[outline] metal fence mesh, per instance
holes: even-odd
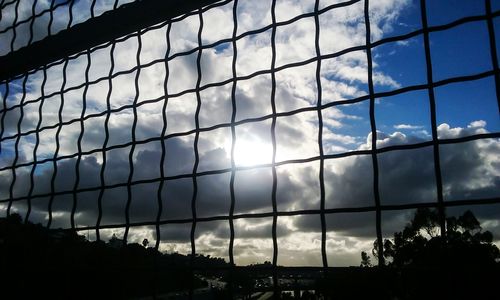
[[[124,4],[132,1],[97,1],[93,0],[81,1],[75,1],[71,0],[63,1],[44,1],[32,0],[30,1],[3,1],[0,7],[2,12],[2,16],[0,20],[0,36],[5,42],[0,49],[0,54],[3,55],[29,45],[44,38],[58,33],[59,31],[70,28],[89,19],[98,16],[107,11],[115,10]],[[78,10],[78,15],[73,12]]]
[[[160,248],[162,227],[174,224],[191,224],[190,241],[192,256],[197,253],[195,237],[197,228],[205,222],[222,221],[229,223],[228,259],[234,265],[235,220],[272,218],[272,226],[274,289],[278,289],[277,273],[279,252],[277,226],[279,217],[309,215],[318,216],[321,221],[321,261],[324,269],[333,263],[327,260],[327,235],[326,216],[342,213],[374,212],[379,253],[382,253],[382,212],[427,207],[438,208],[440,217],[441,231],[445,235],[446,207],[500,203],[499,197],[444,201],[441,168],[440,150],[443,145],[460,144],[473,141],[500,138],[499,132],[477,134],[456,138],[439,138],[437,128],[435,89],[451,84],[487,78],[494,78],[497,102],[500,107],[500,81],[494,27],[494,20],[500,15],[500,11],[492,11],[490,0],[485,1],[486,11],[481,15],[468,16],[443,25],[429,27],[425,0],[420,1],[421,27],[405,34],[373,41],[370,26],[369,1],[352,0],[320,7],[320,1],[315,1],[314,10],[285,21],[276,21],[276,0],[270,8],[271,23],[259,29],[240,32],[237,14],[240,0],[218,2],[113,40],[13,77],[2,78],[1,85],[3,103],[1,111],[0,150],[6,162],[0,168],[2,174],[10,173],[10,183],[0,202],[5,208],[7,215],[11,214],[16,203],[26,203],[24,219],[28,220],[33,212],[33,203],[42,199],[47,200],[47,228],[54,225],[54,202],[56,198],[69,201],[70,227],[80,232],[95,231],[96,240],[101,239],[101,231],[107,229],[124,229],[123,239],[127,241],[132,227],[154,226],[156,237],[155,249]],[[379,157],[384,153],[427,148],[432,148],[437,201],[394,204],[381,204],[379,186]],[[430,33],[443,32],[473,22],[486,22],[490,45],[491,69],[480,73],[438,80],[433,77],[432,45],[429,40]],[[375,115],[376,99],[422,90],[428,94],[431,126],[431,139],[423,142],[390,146],[379,148],[377,144],[377,119]],[[422,37],[425,51],[426,83],[379,92],[374,90],[373,49],[394,42],[403,42],[413,37]],[[328,208],[325,202],[325,162],[360,155],[370,156],[373,168],[373,204],[365,206]],[[323,141],[324,111],[329,108],[356,103],[368,103],[371,135],[371,149],[326,154]],[[323,101],[321,70],[323,61],[347,55],[358,51],[365,52],[368,68],[368,91],[366,95],[333,101]],[[319,190],[320,200],[318,209],[279,210],[277,201],[278,167],[319,162]],[[364,2],[364,22],[366,37],[363,44],[331,53],[322,50],[320,46],[320,15]],[[318,122],[317,155],[305,158],[277,161],[277,139],[276,126],[280,118],[287,118],[306,112],[316,113]],[[317,98],[315,105],[279,112],[276,103],[277,77],[280,72],[311,64],[315,65]],[[253,213],[235,213],[237,198],[235,191],[235,178],[240,171],[268,168],[272,171],[271,200],[272,211]],[[313,20],[315,30],[314,57],[277,66],[276,34],[279,28],[305,19]],[[238,127],[270,121],[272,156],[270,163],[246,166],[238,165],[235,152]],[[72,8],[75,2],[51,1],[50,8],[35,14],[37,0],[32,3],[32,16],[23,20],[17,13],[21,1],[1,1],[2,12],[13,6],[15,13],[13,24],[2,27],[0,34],[13,33],[8,52],[14,52],[21,46],[30,45],[34,41],[33,28],[36,19],[55,12],[59,8],[69,8],[68,29],[73,25]],[[259,117],[238,118],[237,84],[263,75],[269,76],[271,89],[270,100],[271,113]],[[200,178],[218,174],[229,174],[230,205],[228,213],[201,217],[197,204]],[[270,31],[271,64],[268,68],[242,75],[237,71],[238,41],[250,36]],[[222,168],[200,167],[200,135],[225,128],[230,131],[230,165]],[[207,126],[200,125],[200,111],[204,101],[203,92],[216,87],[226,87],[229,91],[230,121]],[[192,194],[190,201],[191,216],[187,218],[164,218],[165,190],[170,182],[183,179],[191,180]],[[172,175],[164,167],[169,155],[165,142],[180,137],[192,137],[194,156],[192,170]],[[204,42],[204,15],[214,8],[232,5],[232,32],[230,37],[210,43]],[[206,50],[232,48],[230,77],[212,82],[204,80],[202,57]],[[147,184],[157,184],[156,211],[148,220],[132,221],[131,208],[134,204],[134,188]],[[180,132],[168,129],[179,121],[168,114],[171,103],[186,95],[195,98],[194,129]],[[109,222],[103,225],[103,201],[107,191],[120,188],[126,190],[126,200],[123,212],[125,222]],[[173,52],[172,27],[186,18],[198,18],[196,45],[188,45],[185,50]],[[158,169],[150,172],[155,175],[145,179],[136,179],[139,166],[135,163],[138,147],[155,144],[161,147]],[[168,83],[177,76],[171,65],[180,59],[193,57],[197,81],[194,86],[186,89],[177,89]],[[152,104],[162,113],[156,136],[138,135],[139,109]],[[77,224],[77,211],[81,195],[90,192],[97,196],[95,225],[81,226]],[[155,30],[163,32],[164,56],[148,60],[141,51],[143,36]],[[116,150],[127,151],[128,173],[121,182],[107,182],[106,171],[117,166],[109,163],[111,157]],[[100,168],[97,185],[82,185],[81,169],[84,158],[99,154]],[[113,141],[112,119],[122,112],[132,110],[132,119],[127,121],[131,132],[127,141]],[[120,46],[125,43],[135,44],[135,57],[127,59],[134,67],[117,71],[115,62]],[[62,161],[74,161],[74,183],[60,190],[56,183]],[[88,135],[99,134],[85,127],[92,120],[103,120],[102,131],[104,135],[101,146],[91,149],[84,143]],[[141,76],[152,70],[153,76],[162,77],[159,96],[141,87]],[[71,128],[79,131],[73,153],[61,153],[65,129]],[[92,87],[105,86],[105,107],[94,107],[89,95]],[[47,192],[37,192],[36,181],[37,173],[52,169]],[[81,93],[79,115],[65,113],[65,107],[75,104],[66,100],[73,91]],[[116,101],[114,94],[125,88],[116,81],[127,76],[131,77],[126,88],[133,89],[133,97]],[[26,44],[17,44],[16,31],[24,24],[31,25],[31,33]],[[24,126],[26,118],[25,110],[37,108],[38,116],[34,127]],[[107,54],[110,69],[99,70],[102,61],[93,62],[97,52]],[[27,139],[34,141],[31,158],[20,155]],[[71,61],[84,61],[85,69],[73,77]],[[30,99],[33,84],[38,84],[41,95]],[[25,185],[27,193],[16,194],[16,185]],[[41,153],[40,148],[52,146],[52,151]],[[94,17],[95,0],[91,4],[91,17]],[[54,81],[50,76],[59,73],[59,82]],[[384,265],[384,257],[380,254],[378,264]],[[102,71],[102,76],[93,74],[94,70]],[[27,170],[28,177],[19,176]],[[47,30],[51,35],[50,21]]]

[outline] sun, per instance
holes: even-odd
[[[256,141],[242,139],[240,140],[236,140],[234,156],[236,166],[253,166],[263,164],[271,163],[272,159],[272,145],[267,143]],[[230,146],[229,148],[228,154],[230,157]]]

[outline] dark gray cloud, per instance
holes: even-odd
[[[470,199],[481,197],[497,197],[500,184],[497,154],[500,147],[498,140],[490,139],[440,147],[445,200]],[[436,188],[432,147],[418,149],[387,152],[379,156],[380,195],[382,204],[398,204],[436,201]],[[325,173],[326,208],[373,206],[373,172],[371,156],[355,156],[346,158],[325,160]],[[319,208],[319,166],[318,162],[305,164],[278,166],[277,204],[280,211]],[[236,172],[235,178],[235,213],[272,212],[272,175],[270,167]],[[197,211],[199,218],[230,214],[230,173],[197,177]],[[163,210],[162,219],[188,219],[192,217],[191,206],[193,191],[192,177],[166,181],[162,191]],[[131,222],[155,221],[158,208],[157,198],[159,182],[134,185],[131,189],[132,204],[130,208]],[[165,141],[166,151],[165,172],[167,176],[191,173],[194,160],[192,140],[176,138]],[[369,238],[373,233],[373,218],[367,213],[331,215],[327,217],[327,229],[347,235]],[[159,177],[161,153],[160,144],[137,146],[133,158],[134,173],[133,180],[152,179]],[[129,195],[125,187],[104,190],[103,199],[103,224],[121,223],[125,221],[125,205]],[[108,151],[104,178],[106,185],[127,182],[129,174],[129,148]],[[79,188],[100,186],[102,154],[83,157],[80,163],[80,179]],[[82,225],[92,225],[96,219],[98,191],[78,194],[78,223]],[[76,158],[57,162],[58,171],[54,183],[55,191],[73,190],[76,178]],[[50,193],[53,170],[51,162],[37,167],[34,178],[34,194]],[[55,196],[53,208],[62,220],[61,226],[67,226],[73,199],[71,195]],[[14,192],[15,196],[27,195],[30,184],[31,166],[18,169]],[[213,169],[228,161],[224,148],[217,148],[201,155],[200,160],[212,163],[205,168]],[[319,218],[295,217],[296,230],[304,232],[318,232]],[[398,142],[408,142],[416,139],[400,134],[387,135],[380,133],[380,148]],[[242,237],[248,238],[269,235],[263,226],[241,228]],[[48,199],[33,199],[34,216],[47,211]],[[479,218],[490,219],[498,215],[496,210],[476,209]],[[10,188],[11,177],[9,172],[3,172],[0,183],[4,192]],[[395,221],[401,215],[387,213],[383,221],[388,225],[401,226]],[[277,231],[284,236],[294,231],[289,227],[283,226]],[[394,231],[400,228],[388,226],[386,231]],[[442,134],[452,130],[441,126]],[[455,132],[455,138],[466,132]],[[477,127],[475,131],[482,131],[484,127]]]
[[[497,155],[500,144],[498,139],[488,139],[452,145],[440,146],[440,165],[443,181],[444,200],[465,200],[499,196],[500,184],[499,168]],[[423,202],[436,202],[437,198],[432,147],[418,149],[387,152],[378,156],[380,181],[379,188],[382,204],[409,204]],[[374,205],[373,188],[373,172],[371,156],[358,156],[326,162],[325,182],[326,188],[326,207],[353,207]],[[355,236],[365,236],[374,226],[374,218],[364,218],[357,214],[342,214],[337,217],[333,215],[328,217],[327,229],[336,230]],[[412,215],[402,211],[384,213],[383,221],[387,232],[399,231]],[[379,134],[380,142],[378,146],[383,147],[402,142],[409,143],[419,139],[397,133],[391,135]],[[470,128],[466,130],[453,130],[441,124],[440,133],[454,138],[484,131],[483,127]],[[496,206],[481,206],[473,208],[478,217],[484,219],[496,219],[500,212]],[[302,220],[299,227],[309,230],[314,230],[316,223],[310,224]]]

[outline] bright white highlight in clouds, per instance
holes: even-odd
[[[236,144],[235,151],[235,164],[238,166],[250,166],[269,163],[271,159],[272,155],[272,145],[259,142],[245,141],[241,141]],[[226,152],[230,154],[230,149],[226,148]]]

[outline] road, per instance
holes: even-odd
[[[267,300],[272,298],[273,296],[273,292],[267,292],[265,293],[258,298],[257,300]]]

